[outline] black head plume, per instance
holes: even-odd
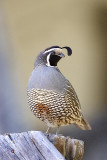
[[[70,56],[72,53],[72,49],[70,47],[66,46],[61,48],[63,49],[64,47],[67,51],[68,56]]]

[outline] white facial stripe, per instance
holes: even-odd
[[[45,65],[50,66],[51,66],[49,61],[50,57],[50,53],[47,57],[47,64]]]
[[[50,52],[54,50],[56,48],[51,48],[53,49],[50,49],[44,52],[44,54]]]
[[[46,65],[49,67],[55,67],[56,68],[58,66],[51,66],[49,61],[50,57],[50,53],[47,57],[47,61]]]
[[[54,48],[50,49],[44,52],[44,54],[52,51],[55,51],[57,54],[62,52],[62,49],[58,48]]]

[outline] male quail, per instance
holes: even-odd
[[[47,48],[39,53],[37,57],[34,65],[34,69],[30,77],[28,84],[27,96],[29,105],[35,116],[43,121],[47,124],[48,128],[48,129],[52,127],[58,127],[71,124],[74,124],[80,128],[84,130],[90,130],[91,128],[89,124],[84,118],[81,112],[81,106],[75,91],[70,82],[64,77],[60,71],[57,66],[58,61],[65,55],[62,53],[62,49],[67,49],[68,56],[72,55],[72,51],[70,47],[65,47],[53,46],[48,48]]]

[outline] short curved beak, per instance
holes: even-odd
[[[66,56],[62,53],[59,54],[59,56],[62,58]]]

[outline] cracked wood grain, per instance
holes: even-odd
[[[78,141],[80,140],[73,139],[59,135],[49,134],[49,136],[47,138],[42,132],[38,131],[27,131],[29,132],[18,133],[2,135],[0,135],[0,160],[66,160],[82,160],[83,155],[84,151],[84,145],[83,141]]]

